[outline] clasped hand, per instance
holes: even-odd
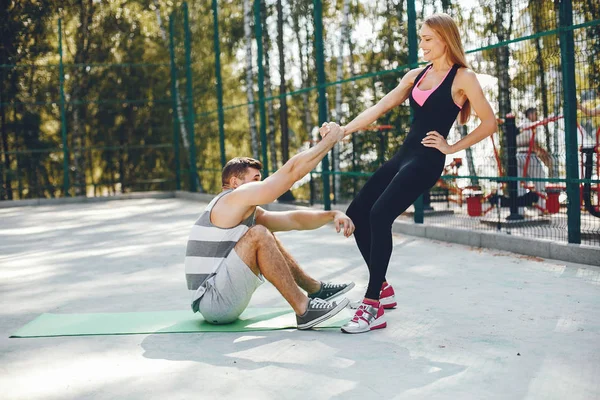
[[[341,127],[336,123],[332,122],[323,123],[319,130],[320,135],[323,139],[329,135],[332,135],[331,139],[335,139],[336,142],[342,139],[345,135],[345,128]]]

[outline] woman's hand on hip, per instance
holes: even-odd
[[[436,148],[437,149],[444,154],[451,154],[453,153],[451,145],[449,145],[444,137],[436,131],[429,131],[423,139],[421,143],[426,147]]]

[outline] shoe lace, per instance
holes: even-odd
[[[319,298],[314,298],[316,299],[311,299],[309,306],[310,308],[315,309],[322,309],[329,308],[333,305],[330,302],[323,300]]]
[[[322,284],[322,289],[340,289],[347,285],[345,284],[336,284],[328,282]]]

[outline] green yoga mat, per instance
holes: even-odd
[[[170,311],[148,312],[114,313],[60,314],[44,313],[20,329],[10,337],[17,338],[68,336],[141,334],[172,333],[213,332],[242,332],[275,330],[296,328],[296,320],[294,312],[289,308],[250,308],[244,311],[238,320],[230,324],[222,325],[213,325],[204,321],[200,314],[194,314],[190,311]],[[339,328],[352,317],[347,310],[343,310],[336,315],[315,328]]]

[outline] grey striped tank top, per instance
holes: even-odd
[[[217,201],[232,191],[231,189],[222,192],[213,199],[201,214],[193,226],[187,242],[185,261],[185,271],[188,290],[193,293],[192,308],[197,313],[198,303],[205,291],[204,283],[215,274],[217,269],[227,257],[240,239],[255,223],[255,211],[237,226],[230,228],[220,228],[211,223],[210,214]]]

